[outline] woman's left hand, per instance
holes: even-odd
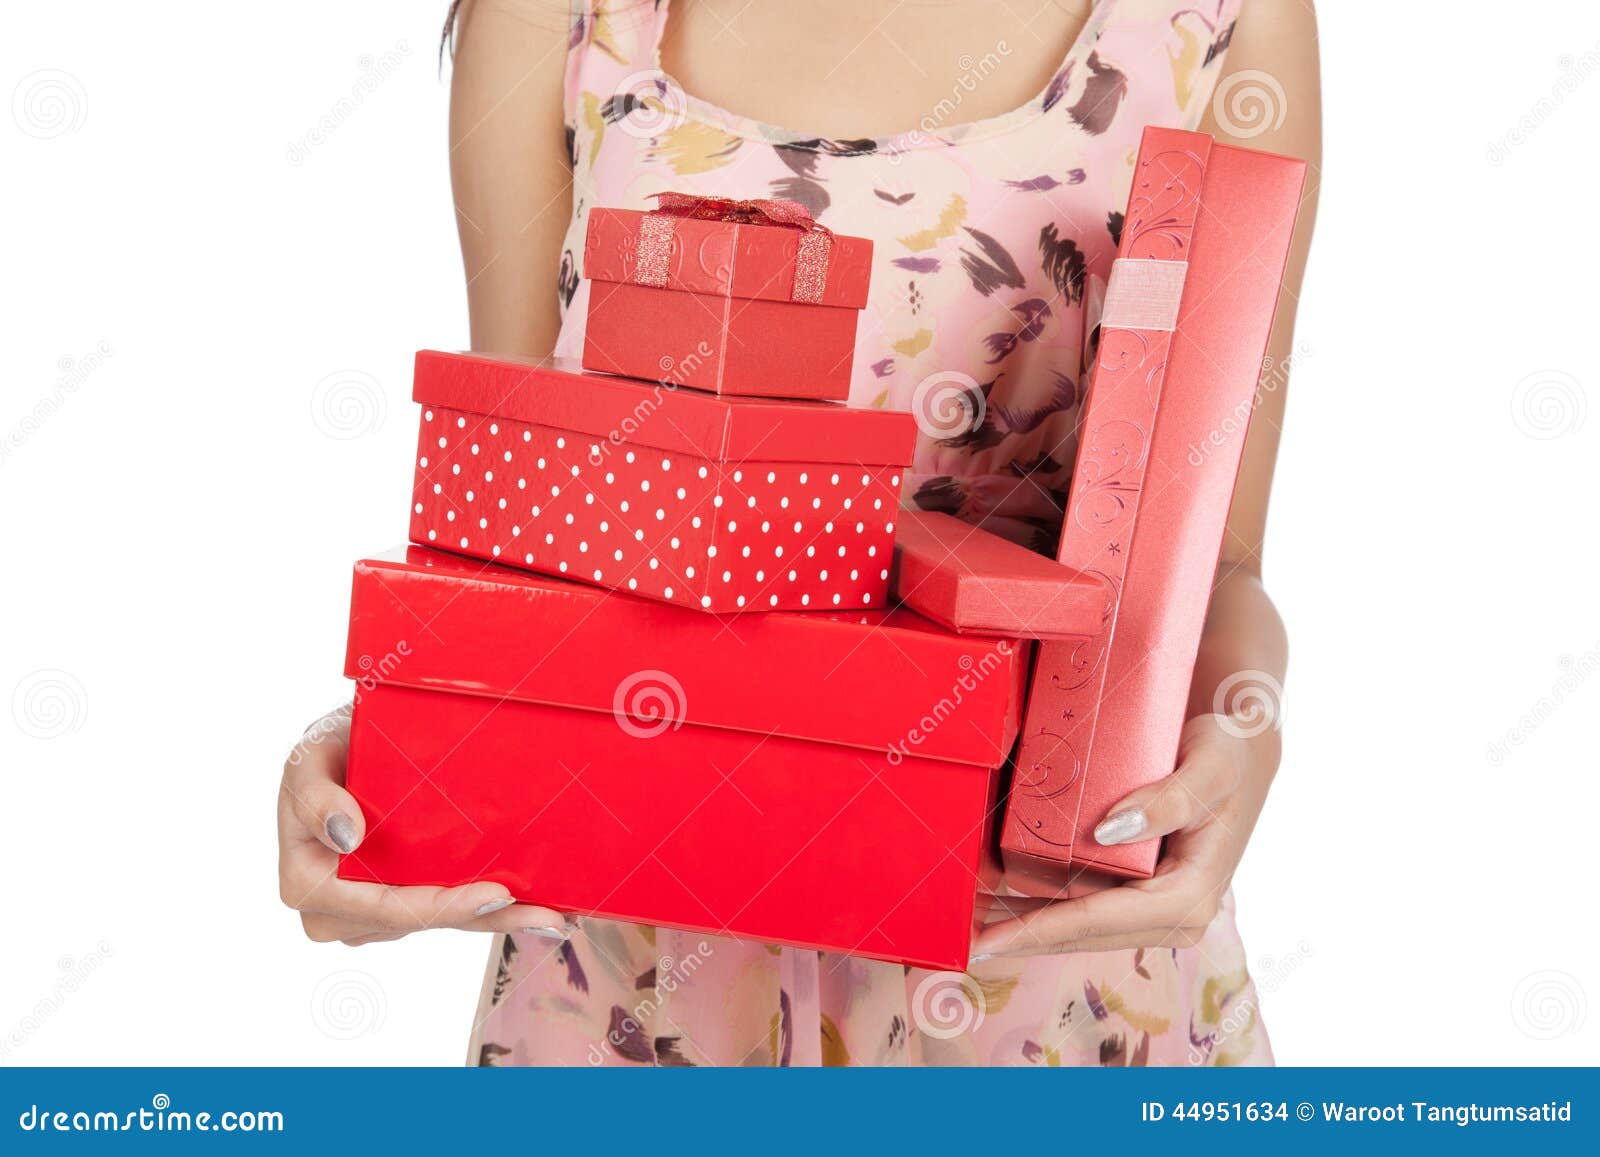
[[[1168,778],[1132,793],[1113,807],[1095,831],[1102,844],[1129,843],[1166,836],[1166,848],[1153,878],[1130,881],[1087,896],[1057,901],[1015,918],[989,924],[974,940],[971,959],[1156,947],[1188,947],[1198,942],[1216,915],[1260,813],[1277,764],[1279,745],[1276,731],[1249,737],[1235,720],[1208,713],[1190,719],[1183,732],[1177,770]]]

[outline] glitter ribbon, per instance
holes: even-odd
[[[1187,262],[1136,258],[1117,258],[1113,263],[1100,318],[1101,327],[1109,329],[1153,330],[1170,332],[1175,330],[1188,267]]]
[[[792,301],[813,304],[822,300],[831,248],[832,233],[814,221],[806,207],[794,201],[765,199],[735,200],[668,192],[657,194],[658,208],[642,215],[639,226],[633,279],[636,284],[666,288],[671,247],[678,219],[688,219],[789,228],[800,232],[796,255],[796,272],[791,294]]]

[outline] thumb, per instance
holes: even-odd
[[[359,846],[366,834],[365,820],[359,804],[343,785],[348,752],[348,722],[336,713],[323,722],[333,721],[327,729],[314,725],[292,752],[284,767],[282,792],[294,816],[308,837],[314,838],[336,853],[349,853]]]
[[[1241,743],[1225,735],[1212,735],[1190,729],[1182,746],[1180,765],[1174,773],[1125,797],[1111,808],[1094,830],[1095,840],[1102,845],[1130,844],[1204,825],[1239,785],[1243,772]]]

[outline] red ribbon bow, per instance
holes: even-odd
[[[654,194],[659,206],[640,219],[633,281],[639,284],[664,288],[668,283],[668,263],[677,218],[791,228],[801,231],[796,256],[796,270],[791,300],[814,304],[822,300],[833,234],[814,220],[805,206],[791,200],[765,199],[740,200],[669,192]]]

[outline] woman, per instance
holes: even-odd
[[[1099,291],[1109,270],[1140,132],[1147,123],[1193,128],[1312,161],[1314,194],[1320,137],[1316,32],[1309,0],[1077,0],[962,3],[609,0],[468,0],[450,13],[455,50],[450,156],[476,350],[539,355],[580,351],[587,289],[576,266],[589,205],[644,207],[659,190],[799,200],[832,229],[877,241],[872,296],[859,334],[851,403],[908,408],[931,375],[964,375],[974,384],[964,425],[923,439],[904,500],[961,516],[1048,552],[1059,528]],[[1285,394],[1279,381],[1260,395],[1191,690],[1191,712],[1175,775],[1114,807],[1096,834],[1105,843],[1168,837],[1156,877],[1054,901],[994,900],[967,974],[928,974],[882,963],[586,919],[514,903],[500,885],[390,889],[333,878],[334,853],[359,847],[367,820],[342,786],[345,727],[337,716],[313,728],[286,765],[280,812],[282,892],[313,939],[362,944],[437,926],[496,932],[471,1054],[478,1064],[1211,1064],[1270,1062],[1227,890],[1279,762],[1277,731],[1241,738],[1215,713],[1217,693],[1232,672],[1284,673],[1284,629],[1260,582],[1261,538]],[[1269,354],[1285,366],[1314,206],[1307,199]]]

